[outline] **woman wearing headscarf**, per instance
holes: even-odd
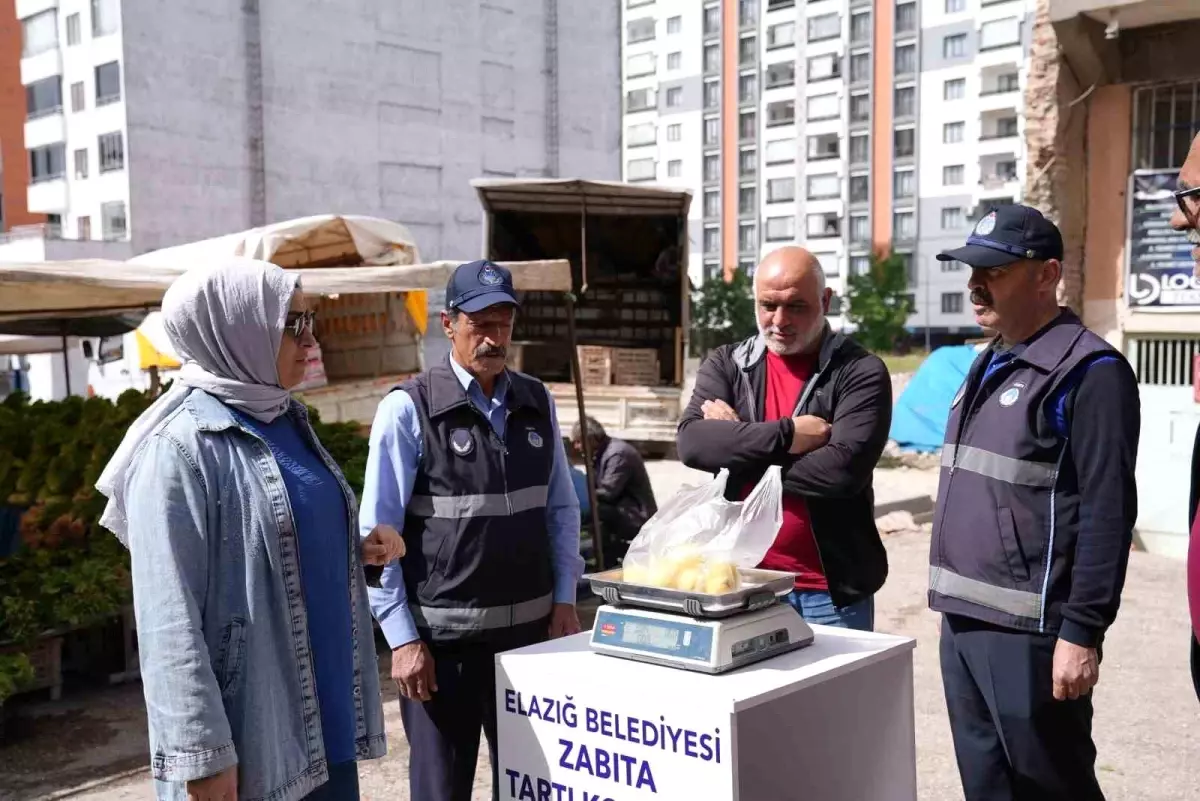
[[[356,502],[340,471],[314,435],[303,406],[288,391],[303,379],[308,352],[314,347],[313,318],[297,278],[268,263],[241,259],[185,273],[166,291],[161,308],[165,330],[183,365],[175,382],[131,427],[96,487],[110,500],[101,521],[130,549],[142,679],[147,708],[152,769],[158,797],[166,800],[227,801],[359,798],[356,760],[381,757],[386,748],[375,648],[362,564],[383,564],[403,555],[403,544],[396,530],[380,527],[360,542],[356,532]]]

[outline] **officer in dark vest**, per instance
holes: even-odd
[[[518,305],[510,272],[498,265],[481,260],[458,266],[448,283],[442,325],[452,347],[448,359],[397,388],[381,402],[372,427],[360,518],[367,533],[380,523],[402,530],[408,553],[383,569],[371,592],[372,609],[392,649],[392,675],[399,688],[402,719],[410,748],[410,797],[424,801],[470,801],[482,729],[490,749],[494,797],[498,799],[494,654],[581,630],[575,610],[575,590],[584,565],[579,553],[580,515],[552,399],[542,382],[504,367]]]
[[[1103,798],[1095,773],[1096,750],[1091,736],[1092,690],[1097,681],[1103,636],[1117,615],[1136,515],[1135,466],[1140,420],[1137,380],[1126,360],[1055,299],[1062,272],[1063,244],[1059,230],[1034,209],[1019,205],[996,206],[979,221],[965,247],[939,254],[938,260],[965,262],[972,270],[968,286],[977,323],[998,335],[976,360],[950,409],[931,547],[929,606],[942,614],[941,667],[957,760],[967,801],[1026,799],[1089,801]]]

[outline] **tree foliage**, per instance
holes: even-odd
[[[876,352],[892,351],[905,335],[906,322],[912,310],[908,290],[908,276],[904,260],[893,252],[885,256],[872,256],[868,273],[848,276],[846,297],[847,303],[846,317],[857,327],[853,337],[865,347]]]
[[[718,277],[709,278],[698,290],[693,292],[691,303],[691,346],[694,355],[701,357],[719,346],[740,341],[754,334],[757,330],[753,297],[752,280],[744,270],[734,270],[731,280],[726,281]]]

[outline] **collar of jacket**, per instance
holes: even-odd
[[[429,415],[435,417],[452,409],[471,404],[466,391],[450,364],[450,356],[448,355],[441,363],[430,368],[428,372]],[[506,402],[510,410],[523,407],[538,410],[538,405],[532,395],[528,382],[519,380],[517,372],[507,371],[507,383]]]
[[[250,433],[229,407],[212,395],[200,389],[193,389],[184,401],[184,405],[195,420],[198,430],[206,432],[219,432],[232,428],[236,428]],[[301,421],[308,422],[307,408],[301,403],[293,398],[290,402],[287,414],[297,417]]]
[[[1086,330],[1080,318],[1068,308],[1061,306],[1059,315],[1032,336],[1014,359],[1030,365],[1045,373],[1052,372],[1066,357],[1077,340],[1084,334]],[[995,353],[997,344],[1003,342],[998,335],[992,342],[989,350]]]
[[[761,334],[756,334],[735,346],[732,352],[733,361],[741,370],[748,372],[752,370],[764,359],[767,350],[764,339]],[[817,372],[824,370],[833,356],[846,341],[845,335],[839,332],[833,332],[826,320],[823,328],[822,341],[817,362]]]

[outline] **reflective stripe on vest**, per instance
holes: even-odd
[[[1056,479],[1056,468],[1054,464],[1017,459],[971,446],[957,446],[947,444],[943,449],[941,465],[948,468],[962,469],[997,480],[1012,484],[1049,488],[1053,487]]]
[[[1019,617],[1035,620],[1039,620],[1041,612],[1041,596],[1037,593],[995,586],[973,579],[961,576],[946,569],[930,566],[929,589],[942,595],[974,603]]]
[[[413,495],[406,510],[415,516],[453,519],[506,516],[545,507],[548,496],[548,486],[542,485],[516,490],[508,494],[488,494],[445,496]]]
[[[421,629],[476,631],[505,628],[539,621],[549,616],[553,606],[553,593],[526,601],[510,605],[487,607],[444,607],[420,606],[410,603],[409,608],[416,626]]]

